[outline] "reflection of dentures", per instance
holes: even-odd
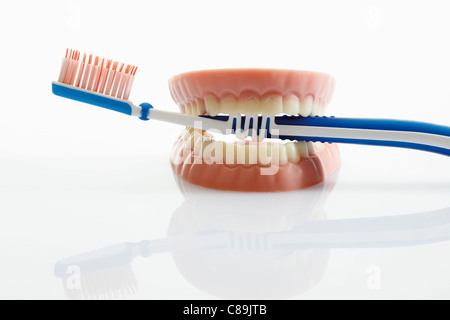
[[[175,214],[177,225],[181,228],[189,228],[194,226],[198,228],[235,231],[242,232],[278,232],[292,229],[296,226],[301,225],[306,221],[325,220],[323,208],[328,197],[334,188],[338,177],[337,172],[326,181],[305,190],[296,190],[287,192],[268,194],[237,192],[225,192],[203,188],[190,183],[176,175],[175,180],[185,200],[179,212],[183,212],[184,217],[179,217]],[[172,232],[177,233],[172,227]],[[190,218],[187,219],[188,211]]]
[[[230,295],[229,290],[240,292],[237,295],[276,297],[288,296],[314,286],[323,276],[329,253],[328,249],[310,250],[274,247],[270,237],[275,234],[286,232],[309,221],[326,220],[322,208],[335,183],[334,178],[307,190],[265,195],[257,193],[252,194],[235,192],[231,193],[205,189],[188,183],[176,176],[176,180],[185,198],[184,203],[177,209],[172,218],[168,237],[137,242],[124,242],[87,252],[58,261],[55,265],[55,275],[61,278],[66,295],[71,299],[113,299],[125,295],[133,294],[137,291],[138,285],[131,265],[136,257],[150,258],[154,254],[172,252],[178,266],[189,281],[201,288],[215,286],[214,293],[220,296]],[[238,282],[236,287],[227,287],[234,282],[226,281],[230,276]],[[259,277],[273,280],[264,284]],[[246,274],[255,268],[251,278]],[[261,282],[261,290],[253,285]]]
[[[210,190],[193,185],[176,176],[176,180],[185,200],[172,216],[167,237],[137,242],[123,242],[58,261],[55,265],[55,275],[62,279],[65,291],[69,298],[106,299],[134,293],[138,287],[131,265],[137,257],[150,258],[155,254],[171,253],[180,272],[189,283],[203,291],[219,297],[238,299],[275,299],[291,297],[311,289],[320,282],[326,271],[331,248],[372,248],[401,247],[443,242],[450,240],[450,208],[405,215],[328,220],[323,210],[326,199],[334,187],[337,176],[332,176],[324,182],[306,190],[270,194],[229,192]]]
[[[169,235],[177,237],[187,234],[211,234],[212,229],[227,235],[226,245],[218,245],[205,248],[194,248],[190,250],[174,251],[172,255],[180,272],[188,282],[203,291],[221,298],[246,299],[275,299],[291,297],[313,288],[324,276],[329,257],[329,249],[312,249],[281,247],[273,243],[272,238],[279,234],[289,233],[297,227],[312,221],[327,221],[323,207],[335,184],[337,176],[307,190],[294,191],[283,193],[265,194],[231,193],[204,189],[191,184],[177,177],[176,181],[186,200],[175,212],[170,222]]]
[[[228,190],[266,192],[295,190],[308,187],[321,182],[338,169],[340,164],[339,153],[336,145],[326,143],[298,141],[281,142],[270,138],[258,143],[245,140],[229,143],[224,136],[208,134],[199,130],[188,129],[183,132],[175,144],[171,159],[175,173],[191,183],[210,188]],[[195,115],[240,114],[258,114],[271,115],[282,114],[309,116],[323,115],[333,93],[335,82],[333,78],[326,74],[304,71],[257,69],[234,69],[190,72],[173,77],[169,82],[172,97],[183,113]]]

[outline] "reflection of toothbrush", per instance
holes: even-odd
[[[149,241],[145,240],[138,243],[123,243],[96,250],[58,261],[55,266],[55,275],[63,279],[67,295],[72,298],[96,298],[101,297],[112,298],[121,293],[136,291],[137,286],[131,266],[132,261],[139,256],[144,258],[158,253],[184,251],[203,249],[223,249],[238,253],[265,252],[287,249],[338,248],[372,248],[397,247],[429,244],[450,240],[450,208],[446,208],[429,212],[401,216],[317,221],[309,221],[288,231],[255,233],[220,230],[200,231],[194,234],[187,234]],[[68,289],[66,283],[73,275],[76,269],[80,278],[80,286],[79,290]]]
[[[127,242],[121,243],[85,253],[58,261],[55,265],[54,271],[56,276],[62,279],[64,288],[67,296],[71,299],[83,299],[81,298],[94,299],[103,298],[110,299],[125,294],[135,293],[137,289],[137,283],[132,269],[131,264],[135,258],[140,257],[146,258],[154,254],[165,252],[173,252],[193,249],[210,248],[222,246],[228,242],[228,232],[217,232],[213,234],[203,234],[178,236],[149,241],[145,240],[138,243]]]
[[[360,119],[325,117],[277,116],[253,115],[243,116],[239,115],[221,116],[196,116],[156,110],[148,102],[137,106],[128,100],[135,73],[137,68],[129,65],[119,64],[111,60],[96,58],[92,60],[92,55],[87,58],[85,54],[81,61],[79,51],[67,51],[63,61],[59,78],[52,86],[53,93],[60,96],[138,117],[143,120],[155,119],[205,130],[214,130],[224,134],[236,134],[240,139],[249,136],[256,140],[260,137],[294,140],[349,143],[354,144],[389,146],[407,148],[428,151],[450,156],[450,127],[420,122],[401,120],[373,119]]]
[[[145,257],[158,253],[184,251],[195,249],[222,248],[234,251],[262,251],[283,248],[345,248],[396,247],[435,243],[450,240],[450,207],[433,211],[399,216],[318,221],[309,221],[288,231],[278,232],[238,232],[227,230],[204,230],[196,233],[176,236],[149,241],[145,240],[138,243],[125,243],[114,245],[59,261],[55,266],[55,274],[59,277],[65,276],[70,266],[79,266],[82,272],[89,273],[122,266],[129,264],[138,256]]]

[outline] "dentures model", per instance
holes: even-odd
[[[249,140],[240,140],[232,141],[226,136],[190,128],[186,128],[175,144],[171,158],[171,163],[175,173],[190,183],[209,188],[239,191],[271,192],[292,190],[304,188],[320,183],[339,168],[340,164],[339,150],[336,144],[316,142],[294,141],[285,141],[272,139],[256,142]],[[335,85],[335,80],[327,74],[305,71],[258,69],[221,70],[197,71],[177,75],[169,80],[169,87],[173,99],[179,106],[182,113],[193,115],[250,114],[276,115],[281,114],[308,116],[323,116],[326,108],[331,99]]]
[[[339,168],[340,160],[338,148],[333,142],[342,143],[408,148],[450,156],[450,127],[408,120],[339,118],[323,116],[332,95],[335,83],[333,78],[325,74],[305,71],[258,69],[241,69],[198,71],[181,74],[170,79],[169,86],[172,97],[180,107],[182,113],[172,112],[156,109],[149,103],[134,104],[128,100],[137,67],[108,59],[84,55],[82,61],[80,51],[67,50],[62,62],[58,81],[52,83],[52,91],[56,95],[119,112],[146,121],[152,119],[181,125],[187,127],[176,142],[171,159],[172,166],[176,175],[196,185],[221,190],[267,192],[284,191],[306,188],[322,182]]]

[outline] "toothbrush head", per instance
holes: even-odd
[[[137,66],[121,63],[110,59],[102,58],[84,53],[81,60],[81,52],[70,49],[66,49],[66,53],[63,59],[58,80],[58,83],[64,84],[89,91],[114,97],[119,99],[128,100],[135,75],[137,70]]]
[[[125,265],[125,266],[93,273],[81,274],[76,282],[80,285],[75,287],[73,279],[66,277],[61,278],[65,295],[70,300],[109,300],[132,295],[138,291],[138,285],[133,271],[131,265]]]
[[[94,299],[103,298],[107,299],[117,297],[118,295],[131,294],[137,292],[137,283],[131,265],[135,257],[139,256],[144,257],[148,257],[152,254],[149,250],[149,241],[144,241],[137,243],[122,243],[92,251],[58,261],[55,265],[55,276],[61,278],[66,295],[70,299]]]
[[[86,103],[130,115],[135,116],[141,116],[142,107],[136,107],[128,100],[129,98],[135,75],[137,71],[137,66],[118,62],[110,59],[102,58],[84,53],[81,58],[81,52],[67,49],[63,59],[58,80],[52,83],[52,92],[56,95],[66,98]]]

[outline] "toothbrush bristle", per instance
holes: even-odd
[[[94,92],[111,96],[122,99],[127,100],[130,92],[133,79],[136,73],[137,67],[109,59],[99,57],[84,53],[81,60],[81,52],[67,48],[65,54],[61,68],[58,82]]]
[[[78,87],[80,87],[81,82],[83,73],[84,71],[86,59],[86,53],[84,53],[83,56],[83,58],[79,68],[76,82],[75,86]]]

